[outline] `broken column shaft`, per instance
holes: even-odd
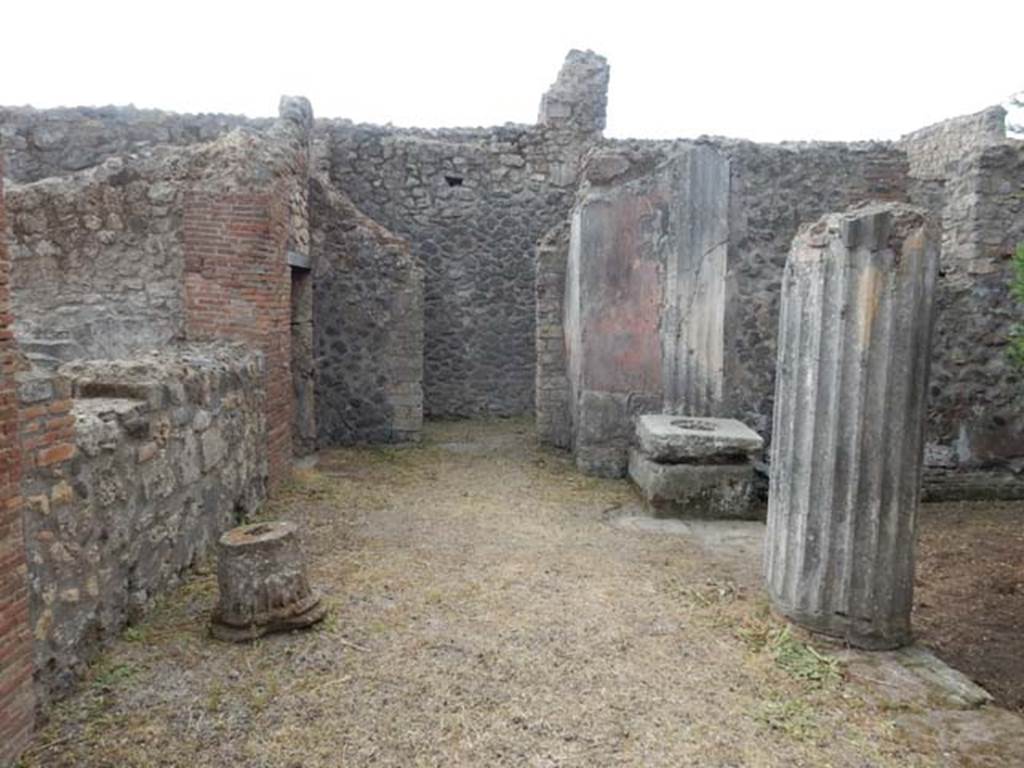
[[[787,262],[782,292],[771,458],[770,488],[765,570],[768,589],[777,610],[798,624],[866,648],[893,648],[909,642],[914,563],[914,526],[919,495],[934,289],[938,265],[937,248],[927,232],[923,211],[898,204],[876,204],[825,217],[798,232]]]
[[[256,639],[268,633],[303,628],[316,623],[324,617],[326,609],[317,592],[310,587],[306,575],[305,558],[301,549],[296,525],[290,522],[278,521],[241,526],[225,532],[218,541],[218,578],[219,600],[211,618],[211,632],[217,639],[239,642]]]

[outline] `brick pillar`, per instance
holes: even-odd
[[[572,445],[571,389],[568,376],[563,311],[569,243],[569,227],[567,221],[557,225],[544,236],[536,248],[535,321],[536,365],[535,374],[535,420],[538,436],[543,443],[570,450]]]
[[[288,210],[281,196],[270,194],[191,194],[186,201],[184,214],[185,254],[186,336],[191,340],[219,338],[246,342],[264,352],[269,478],[271,487],[288,474],[292,452],[292,420],[294,396],[291,377],[290,270],[287,262]]]
[[[8,292],[10,268],[4,233],[2,170],[0,166],[0,766],[13,763],[28,740],[33,724],[34,698],[32,686],[32,648],[29,618],[29,596],[20,492],[21,458],[18,440],[18,415],[14,370],[16,361]]]

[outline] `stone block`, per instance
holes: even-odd
[[[653,461],[661,463],[692,463],[697,462],[716,463],[743,461],[763,450],[763,439],[755,432],[741,422],[731,419],[680,416],[669,414],[645,414],[637,418],[637,436],[642,452]]]
[[[583,391],[579,396],[575,421],[576,435],[574,454],[577,467],[586,474],[605,477],[621,477],[626,474],[628,462],[628,447],[634,435],[633,421],[637,414],[658,408],[657,398],[636,393],[630,396],[604,392]]]
[[[754,485],[755,481],[753,465],[747,462],[728,464],[663,464],[655,462],[636,449],[631,449],[629,461],[629,475],[654,514],[662,516],[725,519],[757,519],[759,515],[755,500]]]
[[[200,440],[203,460],[202,463],[203,471],[208,472],[218,465],[226,453],[227,447],[222,435],[219,430],[210,429],[202,433]]]
[[[55,484],[51,490],[50,495],[51,503],[56,506],[60,506],[71,503],[74,499],[74,492],[72,486],[63,480]]]
[[[35,371],[29,372],[21,372],[16,375],[16,379],[18,387],[18,395],[20,402],[24,405],[29,405],[54,399],[54,387],[52,378],[41,372]]]
[[[159,451],[159,447],[156,442],[150,441],[138,447],[137,452],[137,463],[141,464],[147,462],[156,457]]]

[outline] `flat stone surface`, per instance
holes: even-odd
[[[760,520],[742,520],[684,519],[652,516],[646,509],[629,507],[608,521],[611,526],[625,530],[661,535],[683,536],[695,542],[718,561],[727,563],[732,568],[747,571],[749,580],[759,580],[763,552],[764,522]]]
[[[636,431],[641,449],[651,460],[662,463],[675,463],[706,459],[745,458],[762,451],[764,443],[762,437],[742,423],[733,419],[694,417],[666,414],[646,414],[638,417]]]
[[[637,486],[652,512],[661,516],[714,519],[752,519],[758,515],[758,509],[754,502],[754,472],[751,464],[664,464],[653,461],[636,449],[630,451],[629,476]]]
[[[881,700],[905,708],[924,708],[932,704],[952,709],[975,709],[992,703],[992,696],[962,673],[944,663],[926,648],[912,645],[894,651],[866,652],[851,648],[845,648],[833,654],[842,660],[849,676],[872,684]]]
[[[932,706],[921,710],[905,710],[896,715],[893,721],[896,731],[923,752],[943,756],[943,761],[934,764],[945,766],[976,766],[983,768],[1021,765],[1019,756],[1024,755],[1024,722],[1020,715],[997,707],[985,706],[973,709],[945,709]]]

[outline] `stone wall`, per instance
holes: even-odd
[[[593,53],[572,52],[543,104],[542,125],[429,131],[352,124],[345,121],[320,121],[315,132],[328,157],[329,184],[349,197],[362,212],[411,243],[414,255],[424,268],[424,412],[430,416],[512,415],[532,411],[535,373],[533,246],[545,232],[566,216],[571,206],[580,158],[603,129],[607,64]]]
[[[1005,125],[1006,110],[999,106],[994,106],[973,114],[957,117],[920,129],[901,138],[900,143],[908,155],[910,175],[917,180],[945,180],[954,172],[965,157],[978,149],[1003,142],[1006,138]]]
[[[309,169],[311,110],[305,99],[283,98],[280,107],[281,118],[266,132],[236,131],[207,146],[211,165],[190,187],[183,204],[185,338],[192,340],[227,339],[246,342],[264,353],[269,476],[272,487],[288,475],[292,456],[296,392],[303,392],[292,376],[292,277],[289,248],[308,252],[309,226],[305,200]]]
[[[274,125],[273,132],[280,135],[292,149],[290,172],[284,178],[284,194],[288,202],[288,240],[286,245],[287,261],[290,267],[290,297],[291,317],[290,360],[293,394],[292,451],[295,456],[304,456],[316,451],[317,435],[315,393],[316,366],[314,356],[312,255],[309,198],[312,164],[311,145],[313,118],[312,106],[306,98],[284,96],[280,101],[279,112],[283,119]]]
[[[253,119],[235,115],[209,114],[190,115],[127,107],[106,106],[62,108],[42,110],[29,107],[0,107],[0,144],[7,159],[6,173],[10,179],[22,183],[68,174],[98,166],[109,158],[143,154],[158,146],[182,146],[209,142],[238,127],[267,128],[274,122],[269,119]]]
[[[60,361],[81,357],[116,357],[163,344],[182,334],[184,314],[182,287],[183,252],[181,210],[186,183],[171,164],[160,162],[125,161],[112,157],[99,167],[69,177],[49,179],[12,187],[9,199],[9,227],[13,265],[13,303],[19,340],[26,351],[48,355]]]
[[[218,534],[255,510],[265,494],[267,467],[262,356],[239,345],[185,345],[122,361],[71,362],[55,373],[36,370],[20,374],[19,394],[23,410],[36,416],[25,420],[22,429],[27,469],[23,484],[37,683],[44,698],[66,692],[101,646],[129,623],[141,617],[159,594],[174,586],[205,553]],[[31,437],[58,432],[58,442],[31,447]]]
[[[315,452],[317,444],[316,399],[315,383],[316,367],[314,343],[312,274],[309,268],[292,266],[290,270],[290,301],[291,319],[290,362],[293,394],[292,445],[293,455],[297,457],[305,456]]]
[[[225,339],[243,341],[262,351],[266,360],[266,437],[271,483],[276,483],[288,475],[292,453],[293,400],[294,391],[291,373],[291,276],[285,253],[287,237],[287,209],[276,194],[248,193],[199,193],[190,195],[184,208],[186,337],[192,340]]]
[[[307,193],[312,115],[306,100],[285,98],[281,105],[281,118],[260,129],[244,127],[216,135],[212,141],[187,143],[190,133],[178,137],[185,145],[147,145],[136,154],[105,158],[99,166],[65,176],[14,186],[9,231],[13,242],[15,303],[18,335],[27,353],[49,357],[52,364],[84,357],[116,357],[135,354],[181,339],[229,338],[254,343],[267,356],[271,480],[283,478],[292,454],[293,404],[297,395],[312,400],[311,389],[291,380],[291,253],[309,256]],[[122,150],[135,127],[131,120],[105,124],[113,137],[95,152]],[[189,124],[191,118],[162,115],[171,124]]]
[[[681,144],[651,168],[646,168],[652,158],[604,150],[593,153],[585,171],[587,183],[573,213],[566,280],[565,335],[574,447],[577,465],[586,472],[611,476],[625,474],[628,447],[633,437],[633,419],[638,413],[671,412],[689,415],[716,415],[722,399],[723,324],[729,205],[729,162],[719,151],[707,145]]]
[[[414,374],[389,372],[372,388],[365,350],[350,358],[341,316],[331,318],[330,302],[349,301],[339,262],[320,271],[319,312],[331,329],[315,331],[312,229],[362,254],[375,237],[367,215],[407,242],[423,271],[423,412],[439,416],[524,413],[535,406],[543,429],[565,441],[564,381],[555,373],[554,310],[537,305],[539,292],[550,294],[565,276],[536,261],[552,257],[550,248],[534,250],[541,235],[568,219],[584,155],[596,148],[589,169],[618,184],[639,178],[684,146],[709,146],[729,161],[729,216],[724,299],[721,402],[716,407],[768,434],[770,421],[778,279],[792,237],[800,223],[868,199],[914,200],[940,217],[963,154],[1001,142],[1003,113],[998,107],[922,129],[896,143],[758,145],[715,137],[686,142],[602,141],[609,70],[603,57],[573,50],[540,105],[537,125],[427,131],[314,120],[305,99],[283,98],[278,121],[221,115],[178,115],[132,108],[0,109],[0,135],[16,184],[11,193],[20,333],[29,352],[67,360],[82,355],[125,355],[184,336],[200,338],[223,334],[257,343],[269,357],[272,377],[290,368],[291,393],[271,402],[296,404],[273,415],[272,421],[288,420],[293,452],[309,452],[318,443],[413,433],[389,426],[392,407],[415,413]],[[324,161],[320,199],[347,200],[359,237],[330,221],[332,205],[322,206],[325,222],[309,219],[310,132]],[[231,274],[215,248],[235,238],[233,257],[244,262],[263,248],[283,252],[287,268],[261,272],[262,256],[252,259],[247,279]],[[268,326],[228,320],[270,306],[275,328],[288,290],[290,339],[283,339]],[[313,393],[318,376],[335,401],[323,411],[342,420],[318,431]],[[209,203],[222,195],[260,198],[261,213]],[[382,326],[373,311],[345,315],[345,327]],[[284,427],[274,429],[274,468],[284,465]],[[245,280],[261,281],[260,293],[228,298]],[[389,284],[405,280],[389,272],[373,290],[379,305]],[[187,233],[207,224],[220,228],[209,242]],[[406,357],[415,358],[414,342],[390,340]],[[408,388],[402,396],[388,390],[392,378]],[[263,217],[263,224],[231,219],[234,215]],[[373,268],[364,260],[358,268],[365,280]],[[951,448],[945,431],[932,442]],[[349,381],[342,374],[347,368],[360,372]],[[283,394],[283,380],[270,383]]]
[[[867,200],[904,201],[909,197],[906,155],[896,146],[885,143],[812,143],[763,145],[750,142],[717,140],[712,143],[729,159],[731,168],[725,321],[724,398],[721,414],[744,421],[770,441],[781,278],[788,253],[799,226],[832,211],[845,210]]]
[[[585,137],[599,137],[606,125],[607,95],[610,73],[606,60],[590,51],[574,50],[568,53],[555,82],[542,97],[537,121],[538,125]]]
[[[1024,470],[1024,396],[1021,386],[1021,373],[1010,361],[1006,350],[1013,326],[1024,319],[1018,302],[1009,291],[1013,277],[1012,256],[1018,244],[1024,243],[1024,142],[1011,141],[982,148],[963,159],[946,183],[943,216],[942,273],[937,298],[938,310],[933,359],[926,461],[931,465],[931,479],[941,487],[930,489],[932,495],[963,497],[983,495],[1020,497],[1024,489],[1019,473]]]
[[[698,139],[729,158],[730,196],[724,327],[723,399],[719,413],[744,420],[770,440],[779,286],[788,248],[799,224],[833,210],[842,210],[868,200],[913,201],[929,208],[931,225],[943,229],[943,267],[937,290],[937,325],[933,351],[933,374],[927,430],[925,494],[930,498],[1018,497],[1024,494],[1024,424],[1020,417],[1019,373],[1010,363],[1005,350],[1013,324],[1020,321],[1020,311],[1009,293],[1014,245],[1024,240],[1022,143],[996,140],[1001,133],[1001,110],[995,109],[915,133],[917,171],[935,175],[914,177],[908,138],[902,143],[760,145],[723,139]],[[602,184],[635,185],[688,142],[633,142],[603,142],[589,157],[585,173]],[[546,369],[540,358],[558,354],[538,333],[538,426],[544,440],[564,445],[566,414],[559,404],[573,400],[560,393],[559,364]],[[565,277],[551,261],[551,242],[538,249],[548,255],[538,273],[538,294]],[[653,408],[644,391],[630,389],[633,408]],[[628,238],[617,250],[631,253],[642,240]],[[609,445],[628,441],[626,428]],[[538,312],[550,317],[552,308],[538,303]],[[601,426],[613,434],[619,419]],[[924,163],[925,147],[934,162]],[[958,163],[954,159],[961,150],[967,153]]]
[[[268,485],[286,476],[292,454],[293,400],[301,391],[291,379],[291,261],[309,257],[308,183],[311,113],[305,100],[284,99],[280,120],[237,128],[223,123],[192,133],[191,118],[163,115],[153,124],[118,113],[100,128],[75,116],[58,118],[64,146],[4,146],[18,163],[26,183],[12,185],[12,215],[2,230],[13,239],[13,277],[19,334],[32,361],[46,365],[18,372],[21,420],[19,435],[30,575],[37,687],[44,700],[67,689],[99,646],[180,578],[218,532],[255,507]],[[175,346],[183,340],[235,339],[250,344],[250,350]],[[25,699],[12,687],[0,699],[15,714]],[[41,135],[55,125],[48,112],[25,135]],[[31,179],[33,173],[69,172],[59,178]],[[12,130],[8,111],[0,122],[7,137]]]
[[[660,256],[673,216],[667,214],[675,190],[689,190],[684,197],[695,198],[709,184],[703,176],[690,189],[681,178],[658,184],[670,160],[703,146],[728,162],[728,204],[724,259],[724,285],[717,285],[721,301],[707,299],[710,314],[720,311],[720,358],[708,347],[706,360],[720,359],[720,398],[697,397],[698,389],[671,399],[673,409],[689,407],[741,419],[770,439],[779,289],[787,252],[799,225],[832,210],[840,210],[867,200],[905,200],[908,195],[907,157],[897,146],[881,143],[848,144],[828,143],[764,145],[725,139],[701,139],[695,142],[605,141],[589,154],[585,172],[588,184],[581,197],[581,206],[593,189],[616,190],[620,215],[615,226],[598,226],[588,236],[604,242],[617,266],[603,284],[617,275],[633,280],[647,257],[632,265],[618,258],[646,252],[659,266],[650,277],[651,330],[632,342],[622,340],[622,354],[639,355],[646,337],[656,340],[666,319],[688,333],[698,331],[673,359],[685,362],[717,324],[691,329],[689,302],[683,302],[676,319],[664,316],[669,261]],[[625,467],[625,449],[631,437],[629,413],[666,407],[663,381],[675,380],[684,370],[668,375],[660,369],[670,358],[660,341],[646,358],[659,379],[638,387],[621,382],[613,411],[596,403],[588,440],[602,447],[592,459],[582,459],[594,471],[617,474]],[[627,295],[644,302],[635,286],[607,298],[622,317],[609,315],[609,322],[625,333],[644,313],[623,308]],[[695,232],[681,223],[675,241],[682,243]],[[622,361],[602,367],[622,373],[632,367]],[[708,205],[700,203],[692,220],[711,215]],[[711,254],[723,243],[708,241]],[[557,389],[557,376],[543,379]],[[684,222],[681,209],[674,219]],[[707,296],[698,290],[693,297]]]
[[[316,427],[312,392],[315,369],[343,370],[345,359],[313,360],[312,281],[300,270],[310,266],[307,185],[291,183],[308,175],[310,110],[304,100],[284,99],[277,122],[219,115],[178,115],[128,108],[36,110],[16,107],[0,111],[0,129],[15,179],[24,183],[24,227],[18,229],[20,275],[25,279],[23,331],[32,353],[46,353],[59,360],[131,354],[174,338],[209,336],[197,302],[188,298],[196,283],[185,252],[196,239],[186,235],[200,194],[253,193],[282,197],[287,206],[287,259],[293,266],[288,366],[292,368],[292,442],[297,453],[311,450]],[[424,275],[426,410],[437,415],[512,414],[531,411],[534,385],[534,241],[568,212],[582,152],[600,137],[604,122],[608,69],[603,57],[573,50],[542,103],[537,126],[418,132],[321,120],[316,134],[328,157],[329,186],[399,236],[409,238]],[[308,143],[297,151],[286,126],[304,124]],[[260,155],[252,165],[268,168],[265,184],[242,166],[254,155]]]
[[[1020,156],[1024,144],[1005,138],[1005,110],[998,106],[970,115],[950,119],[905,136],[901,141],[910,159],[911,199],[927,208],[942,228],[942,270],[937,293],[937,321],[933,354],[929,418],[927,433],[925,494],[929,498],[1024,497],[1024,426],[1018,372],[1007,357],[1007,343],[1013,327],[1022,317],[1009,289],[1013,274],[1011,257],[1017,243],[1024,242],[1024,177]]]
[[[13,334],[9,300],[9,280],[10,266],[3,223],[4,211],[3,165],[0,161],[0,765],[12,764],[29,738],[34,718],[34,699],[32,683],[32,640],[29,617],[29,597],[20,486],[22,465],[18,426],[19,422],[15,376],[18,358]]]
[[[325,446],[367,442],[390,442],[419,439],[423,416],[423,272],[411,254],[409,244],[360,213],[349,199],[318,178],[311,183],[311,209],[315,224],[313,234],[314,291],[313,318],[316,370],[318,444]]]

